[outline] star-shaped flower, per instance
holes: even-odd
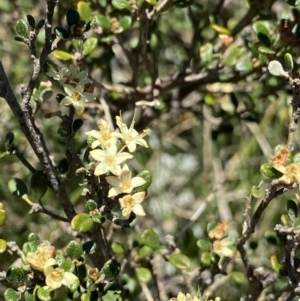
[[[101,131],[92,130],[88,132],[84,133],[87,135],[92,137],[96,139],[92,144],[91,147],[93,149],[99,146],[103,148],[107,148],[113,144],[116,144],[116,139],[114,135],[112,135],[112,132],[111,132],[109,123],[105,120],[103,118],[100,122],[99,129]]]
[[[131,172],[126,164],[125,164],[122,169],[121,173],[119,177],[113,176],[108,176],[106,177],[106,181],[112,186],[113,186],[109,191],[108,197],[113,197],[119,194],[124,193],[128,193],[128,194],[132,192],[133,188],[140,186],[146,183],[146,180],[141,177],[131,177]]]
[[[150,133],[150,129],[143,130],[143,133],[140,134],[133,128],[135,123],[134,116],[129,128],[122,122],[122,118],[120,116],[116,116],[116,122],[120,130],[120,133],[114,133],[114,135],[118,137],[123,140],[122,141],[127,147],[129,151],[130,152],[134,152],[136,149],[136,145],[141,145],[145,147],[146,148],[148,147],[147,142],[142,138],[144,137]]]
[[[94,98],[93,94],[88,92],[84,92],[84,84],[83,82],[79,82],[75,87],[69,84],[64,84],[63,87],[67,95],[62,100],[60,104],[66,106],[73,105],[78,114],[82,113],[84,109],[84,103],[87,102],[92,101]]]
[[[54,258],[49,258],[51,259],[48,259],[44,267],[44,274],[46,277],[46,284],[50,289],[54,290],[62,286],[63,285],[69,288],[70,288],[74,289],[77,285],[78,288],[79,284],[79,280],[77,276],[70,272],[65,272],[62,268],[58,267],[54,268],[53,266],[55,266],[56,262]]]
[[[141,216],[145,216],[146,214],[141,204],[143,201],[146,195],[146,192],[144,191],[140,192],[139,192],[132,195],[126,195],[123,197],[119,199],[119,201],[122,211],[122,215],[125,217],[129,217],[130,213],[133,212],[137,215]]]
[[[113,173],[114,175],[118,175],[121,173],[121,169],[120,164],[126,160],[131,158],[134,157],[130,154],[126,152],[118,152],[117,147],[116,145],[112,145],[106,149],[103,150],[97,149],[90,151],[90,155],[91,155],[93,159],[100,162],[96,167],[94,173],[94,175],[98,176],[106,173],[109,171]]]
[[[56,253],[56,251],[55,247],[54,247],[49,244],[45,243],[41,243],[37,248],[38,249],[34,252],[28,252],[27,256],[26,257],[28,262],[33,269],[37,270],[42,272],[46,263],[50,258],[54,258]]]

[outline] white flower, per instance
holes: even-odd
[[[92,101],[94,98],[93,94],[88,92],[84,92],[84,83],[80,82],[74,87],[69,84],[64,84],[63,87],[67,95],[62,100],[60,104],[66,106],[73,105],[78,114],[82,113],[84,109],[84,103],[90,101]]]
[[[92,144],[91,147],[93,149],[99,146],[103,148],[107,148],[113,144],[116,144],[116,139],[112,134],[109,123],[105,120],[103,118],[100,122],[99,129],[101,131],[92,130],[88,132],[84,133],[87,135],[92,137],[96,139]]]
[[[65,272],[62,268],[56,267],[57,268],[52,267],[57,264],[54,258],[49,258],[44,267],[44,274],[46,277],[46,284],[50,289],[54,290],[62,286],[63,285],[69,288],[73,288],[77,286],[78,288],[79,284],[79,280],[77,276],[70,272]]]
[[[58,71],[55,71],[54,69],[46,73],[49,77],[51,77],[55,80],[56,80],[61,84],[63,84],[67,81],[68,77],[68,68],[63,68]]]
[[[143,138],[144,137],[150,133],[150,129],[143,130],[143,133],[139,134],[133,127],[135,122],[134,117],[129,128],[122,122],[122,118],[120,116],[116,116],[116,122],[119,128],[121,133],[114,133],[114,135],[120,138],[127,147],[129,151],[130,152],[134,152],[136,149],[136,144],[141,145],[147,148],[148,146],[146,142]]]
[[[89,72],[85,71],[86,70],[81,71],[73,65],[71,65],[67,68],[63,68],[58,71],[52,70],[46,73],[49,77],[51,77],[55,80],[56,80],[61,84],[77,84],[79,81],[83,84],[91,83],[91,80],[87,78]]]
[[[145,216],[146,215],[144,210],[141,204],[143,201],[146,195],[146,193],[144,190],[143,192],[139,192],[132,195],[126,195],[123,197],[119,199],[119,201],[122,211],[122,215],[125,217],[129,217],[130,213],[133,212],[137,215],[141,216]]]
[[[117,146],[115,145],[111,145],[111,146],[104,150],[97,149],[95,150],[90,151],[90,155],[91,155],[93,159],[100,162],[96,167],[94,173],[94,175],[98,176],[106,173],[109,171],[116,175],[118,175],[121,173],[121,169],[120,164],[124,161],[133,157],[132,155],[126,152],[117,152]]]
[[[56,253],[56,251],[55,247],[54,247],[49,244],[45,243],[41,243],[37,248],[38,249],[34,252],[28,252],[27,256],[27,260],[31,267],[36,270],[41,271],[43,271],[44,267],[46,263],[49,259],[54,257]]]
[[[109,190],[108,197],[113,197],[119,194],[124,193],[128,193],[128,194],[132,192],[133,188],[140,186],[146,183],[146,180],[141,177],[131,177],[131,172],[126,164],[125,164],[122,169],[121,173],[119,177],[113,176],[108,176],[106,177],[106,181],[113,187]]]

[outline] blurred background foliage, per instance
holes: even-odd
[[[149,148],[140,152],[131,163],[131,168],[137,171],[146,168],[152,172],[153,180],[146,202],[147,219],[139,219],[135,227],[139,230],[151,227],[158,233],[163,242],[166,235],[171,234],[181,251],[192,259],[194,269],[200,266],[200,271],[205,271],[205,266],[201,261],[201,251],[196,245],[196,241],[207,236],[206,228],[209,222],[228,221],[231,225],[231,236],[237,237],[242,228],[245,199],[253,185],[257,185],[263,178],[259,170],[260,165],[267,161],[273,147],[286,142],[290,115],[288,103],[291,98],[291,92],[284,80],[271,76],[266,70],[267,62],[275,58],[281,61],[286,52],[292,53],[295,65],[293,72],[298,73],[299,41],[299,12],[296,1],[192,0],[175,0],[159,14],[154,8],[156,1],[94,0],[84,1],[60,0],[55,11],[54,26],[66,27],[65,12],[71,7],[78,10],[82,19],[96,18],[96,25],[89,31],[85,43],[80,40],[66,41],[61,49],[49,57],[41,81],[50,80],[45,74],[50,67],[61,68],[75,62],[80,68],[88,70],[95,86],[96,103],[89,103],[82,117],[86,123],[76,136],[77,149],[83,154],[86,148],[84,132],[96,128],[100,118],[113,118],[120,111],[129,125],[136,102],[140,102],[137,117],[137,130],[150,127]],[[1,237],[23,244],[30,232],[40,232],[40,237],[59,247],[64,247],[71,236],[65,234],[66,225],[43,215],[27,215],[28,205],[8,194],[7,183],[12,176],[29,181],[28,171],[12,156],[4,158],[1,163],[0,196],[8,212],[8,221],[0,230]],[[17,96],[31,76],[32,67],[27,46],[14,40],[16,22],[28,14],[32,15],[38,20],[45,16],[46,1],[10,1],[0,0],[0,56]],[[208,274],[203,273],[192,283],[202,291],[209,289],[224,300],[239,300],[245,284],[243,277],[219,278],[244,269],[237,257],[222,270],[208,269]],[[294,196],[290,193],[272,202],[249,246],[253,263],[258,266],[270,267],[269,258],[272,254],[280,255],[280,247],[269,244],[264,235],[267,230],[271,230],[279,220],[287,199]],[[43,103],[37,117],[37,124],[41,127],[56,164],[64,157],[64,144],[57,132],[59,125],[57,118],[44,119],[45,113],[60,109],[54,97]],[[33,165],[38,164],[30,148],[4,100],[0,99],[1,109],[0,150],[5,152],[4,139],[7,131],[13,131],[20,149]],[[167,292],[175,294],[186,287],[175,270],[166,266]],[[80,179],[75,179],[68,189],[78,210],[83,206],[80,202]],[[115,230],[115,241],[126,246],[134,234],[130,231]],[[282,281],[268,289],[265,300],[275,300],[286,283]],[[5,261],[1,255],[0,270],[4,270],[14,262],[15,258],[5,254]],[[49,192],[45,200],[50,209],[61,210]],[[38,48],[43,47],[43,31],[38,37]],[[5,284],[0,284],[0,294],[4,291]],[[59,93],[58,87],[54,86],[55,93]]]

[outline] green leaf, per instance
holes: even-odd
[[[201,251],[210,251],[210,246],[209,242],[205,239],[199,239],[196,243],[198,247],[199,247]]]
[[[152,275],[149,269],[141,267],[136,270],[137,277],[140,282],[147,283],[152,279]]]
[[[213,56],[213,45],[210,43],[206,43],[206,44],[200,47],[199,49],[201,62],[203,66],[207,66],[210,62],[211,63]]]
[[[11,150],[9,149],[13,146],[14,138],[14,134],[13,132],[9,132],[6,134],[5,141],[5,147],[7,150]]]
[[[236,271],[232,271],[230,275],[231,277],[237,284],[242,285],[247,283],[247,279],[245,273]]]
[[[86,202],[86,203],[85,207],[88,212],[92,211],[98,208],[98,206],[96,202],[94,200],[90,199]]]
[[[151,229],[146,229],[143,233],[141,239],[142,237],[142,243],[151,248],[156,249],[160,247],[160,243],[158,235]]]
[[[86,40],[83,44],[83,55],[88,55],[97,47],[98,39],[96,38],[90,38]]]
[[[119,22],[120,26],[124,29],[122,30],[126,30],[130,28],[132,23],[132,19],[131,16],[125,16],[123,17],[119,20]]]
[[[113,242],[111,247],[113,252],[116,254],[122,254],[126,251],[125,250],[122,244],[115,242]]]
[[[41,92],[40,97],[40,99],[44,102],[48,100],[52,97],[53,93],[53,90],[49,88],[48,88],[46,89],[45,89]]]
[[[288,200],[287,203],[287,212],[289,217],[292,222],[297,218],[298,212],[298,207],[297,203],[292,200]]]
[[[6,220],[7,216],[6,211],[0,207],[0,227],[3,226]]]
[[[149,256],[153,253],[153,249],[145,245],[145,246],[140,247],[138,250],[138,255],[139,259],[141,259],[145,258]]]
[[[300,4],[300,0],[287,0],[287,4],[289,4],[291,6],[299,6]]]
[[[16,30],[18,34],[22,37],[27,38],[28,36],[28,24],[25,20],[21,19],[17,21],[16,26]]]
[[[9,288],[5,291],[4,295],[5,301],[17,301],[21,299],[21,293],[14,290],[15,289]]]
[[[70,36],[69,32],[65,29],[61,27],[57,26],[58,27],[55,27],[54,31],[57,37],[59,37],[61,39],[66,40],[70,38]]]
[[[66,16],[67,22],[69,28],[73,25],[77,25],[80,20],[80,16],[78,12],[74,9],[70,8],[67,12]]]
[[[41,21],[40,19],[36,26],[36,31],[38,32],[43,26],[44,28],[45,23],[45,19],[41,19]]]
[[[259,21],[255,22],[252,26],[252,27],[254,31],[257,35],[260,33],[261,33],[267,36],[270,36],[269,31],[267,28],[262,22]]]
[[[77,4],[77,9],[81,19],[83,20],[87,20],[92,17],[92,11],[90,7],[89,3],[88,3],[84,1],[79,1]]]
[[[56,58],[60,60],[65,61],[71,60],[73,56],[69,53],[62,50],[56,50],[52,52],[52,55]]]
[[[37,295],[39,299],[39,300],[44,301],[51,301],[53,296],[53,291],[50,291],[50,289],[46,289],[45,287],[39,287],[37,291]]]
[[[73,132],[77,132],[82,126],[83,124],[83,120],[81,119],[75,119],[73,123]]]
[[[33,233],[33,232],[28,235],[28,239],[29,243],[31,241],[37,243],[35,244],[40,244],[40,239],[38,234],[37,233]]]
[[[264,237],[268,243],[276,246],[278,245],[279,241],[275,231],[273,230],[268,230],[264,233]]]
[[[272,43],[269,37],[263,33],[259,32],[261,33],[258,33],[258,38],[261,43],[265,46],[269,48],[271,47]]]
[[[108,261],[102,266],[101,273],[105,275],[105,280],[111,281],[119,274],[120,270],[120,264],[117,260],[113,259],[112,259]]]
[[[20,287],[20,286],[24,285],[25,277],[25,275],[22,269],[18,267],[12,267],[7,271],[6,278],[10,285],[16,288]]]
[[[28,192],[26,184],[20,179],[18,178],[13,178],[15,179],[11,179],[8,183],[8,189],[10,192],[12,194],[16,196],[21,197],[26,194]]]
[[[31,15],[27,15],[26,18],[28,23],[31,27],[31,30],[34,30],[35,26],[35,20],[33,16]]]
[[[37,249],[38,243],[34,241],[28,241],[30,242],[25,242],[23,245],[22,250],[25,256],[30,252],[35,252]]]
[[[138,177],[142,177],[145,181],[146,179],[146,183],[142,185],[135,188],[134,187],[133,193],[135,193],[143,191],[147,191],[147,190],[151,184],[152,180],[152,176],[149,170],[144,170],[140,172],[135,176]]]
[[[131,2],[128,0],[113,0],[112,3],[113,7],[119,10],[121,10],[125,9],[131,11],[132,9]]]
[[[90,230],[93,225],[93,221],[91,217],[88,214],[84,213],[80,213],[73,217],[73,218],[71,222],[71,227],[73,231],[82,232],[86,232]]]
[[[18,36],[14,37],[14,39],[15,41],[24,43],[25,41],[25,39],[24,38],[20,36]]]
[[[292,223],[288,215],[286,214],[282,214],[281,217],[281,221],[284,226],[291,227],[292,225]]]
[[[35,294],[30,293],[27,291],[25,291],[24,296],[25,301],[36,301],[36,299],[34,295]]]
[[[157,6],[157,0],[145,0],[146,2],[153,6]]]
[[[104,31],[108,31],[108,33],[111,29],[111,24],[109,19],[105,16],[101,14],[99,14],[95,16],[96,22],[99,26],[103,28]]]
[[[210,252],[204,252],[201,254],[200,261],[204,266],[210,266],[211,264],[211,256]]]
[[[275,50],[274,52],[273,50],[269,48],[264,46],[260,46],[259,48],[258,46],[258,50],[260,53],[267,54],[275,54]]]
[[[173,253],[167,257],[168,261],[176,268],[180,270],[182,270],[189,269],[191,266],[191,262],[189,258],[185,255],[183,254],[179,254]]]
[[[7,248],[7,241],[3,239],[0,239],[0,254],[5,252]]]
[[[114,291],[110,291],[112,290],[109,291],[108,290],[106,294],[102,296],[102,300],[105,301],[122,301],[122,299],[119,293]]]
[[[290,53],[286,53],[284,56],[284,61],[285,69],[286,71],[291,72],[293,70],[294,66],[294,64],[292,56]]]
[[[96,248],[96,243],[92,241],[89,241],[85,243],[82,246],[82,248],[84,252],[84,254],[91,254],[95,252]]]
[[[75,259],[79,259],[83,254],[83,252],[82,245],[76,241],[73,240],[68,243],[66,250],[67,255],[73,260]]]
[[[248,72],[253,70],[253,65],[251,61],[245,60],[246,61],[241,61],[236,64],[235,69],[238,71],[243,71]]]
[[[61,268],[66,272],[70,272],[72,273],[75,269],[75,264],[73,262],[66,260],[65,261],[64,260],[60,266],[60,268]]]
[[[42,170],[41,170],[34,172],[31,177],[31,195],[38,200],[41,200],[42,198],[45,194],[48,188],[48,180],[46,176]]]
[[[237,61],[241,56],[243,53],[245,49],[235,44],[233,44],[229,46],[225,52],[223,58],[223,62],[222,62],[224,66],[231,66],[235,65]]]
[[[282,173],[281,173],[275,169],[271,163],[264,163],[260,166],[260,170],[263,175],[269,178],[274,179],[278,178],[282,176]]]
[[[264,191],[260,189],[259,190],[257,186],[252,186],[251,191],[252,196],[256,198],[262,198],[264,195]]]

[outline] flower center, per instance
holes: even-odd
[[[57,268],[53,270],[51,274],[51,277],[53,281],[57,282],[61,282],[62,278],[63,280],[64,270],[60,268]]]
[[[127,207],[131,208],[134,207],[135,203],[132,197],[133,196],[127,195],[129,196],[125,196],[123,199],[123,207],[125,208],[129,208]]]
[[[77,102],[81,100],[81,95],[77,92],[76,92],[72,94],[72,97],[73,101]]]

